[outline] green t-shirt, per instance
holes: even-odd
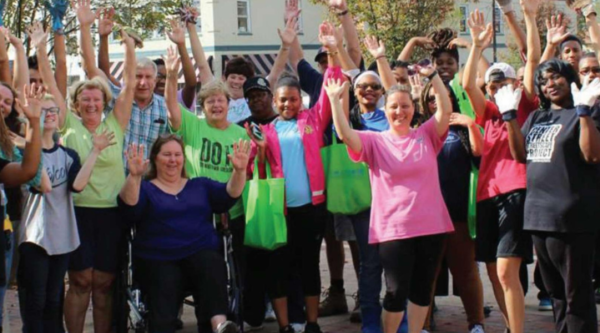
[[[206,177],[213,180],[224,183],[228,182],[233,171],[233,168],[227,156],[233,153],[233,144],[241,139],[245,140],[249,140],[245,129],[234,124],[230,124],[228,128],[224,130],[217,129],[210,126],[205,119],[200,119],[195,115],[180,105],[181,115],[181,126],[175,133],[181,136],[185,144],[186,170],[190,178],[202,177]],[[235,218],[243,214],[243,205],[240,199],[230,211],[230,218]]]
[[[98,157],[89,181],[82,193],[73,193],[74,205],[79,207],[104,208],[117,207],[117,197],[125,182],[125,178],[122,154],[123,154],[123,146],[124,134],[122,129],[112,111],[101,123],[96,130],[96,133],[101,133],[105,130],[113,132],[115,136],[114,140],[116,144],[105,148]],[[64,127],[60,129],[64,146],[73,149],[79,154],[83,166],[93,146],[92,139],[92,135],[77,117],[69,110],[66,117]]]

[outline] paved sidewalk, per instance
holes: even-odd
[[[437,325],[435,333],[467,333],[466,317],[459,298],[454,296],[448,297],[437,297],[436,302],[439,310],[434,317]],[[554,333],[552,312],[537,312],[537,290],[533,284],[533,266],[529,265],[530,279],[531,284],[526,299],[526,317],[525,332],[546,333]],[[484,266],[480,266],[482,270],[482,279],[485,294],[484,299],[486,304],[494,307],[490,317],[486,319],[486,333],[503,333],[505,325],[495,302],[490,284]],[[4,329],[5,333],[12,333],[21,332],[21,324],[17,296],[17,291],[9,290],[6,296],[6,301]],[[320,318],[319,322],[324,332],[331,333],[360,333],[360,325],[349,323],[349,314],[324,318]],[[350,295],[357,291],[357,281],[354,272],[349,251],[346,247],[345,286],[349,309],[353,308],[354,302]],[[183,319],[185,324],[181,333],[197,333],[193,308],[185,306]],[[329,283],[328,272],[325,253],[323,246],[321,267],[323,286],[327,287]],[[91,306],[86,320],[85,333],[93,333]],[[268,323],[260,333],[278,333],[276,323]]]

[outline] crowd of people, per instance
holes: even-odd
[[[277,321],[281,333],[322,333],[317,318],[349,312],[343,278],[344,242],[348,242],[358,280],[358,294],[349,320],[361,323],[362,333],[426,332],[434,328],[433,304],[448,268],[466,313],[465,332],[485,333],[485,312],[480,268],[485,267],[508,333],[527,332],[524,299],[527,288],[526,265],[535,263],[535,284],[539,290],[540,309],[554,310],[555,332],[598,332],[595,292],[600,266],[595,255],[600,207],[600,63],[600,30],[592,4],[582,0],[571,5],[584,18],[591,42],[586,48],[578,37],[569,33],[562,16],[547,17],[547,41],[543,53],[537,23],[541,0],[498,1],[525,64],[517,70],[505,62],[490,64],[482,54],[492,43],[493,27],[477,9],[468,16],[469,42],[447,27],[410,39],[396,60],[388,60],[384,41],[367,35],[362,48],[357,28],[345,0],[329,0],[329,8],[341,23],[339,27],[325,21],[318,27],[320,45],[315,68],[306,60],[297,35],[299,0],[286,0],[280,50],[268,76],[256,76],[253,65],[242,57],[228,60],[220,80],[213,75],[196,30],[197,9],[183,6],[166,34],[173,44],[160,59],[135,58],[140,39],[114,24],[114,9],[92,9],[91,0],[55,1],[47,4],[52,17],[51,31],[35,21],[26,31],[35,54],[28,58],[22,41],[2,26],[0,44],[0,176],[5,237],[0,237],[3,263],[0,268],[0,305],[11,281],[11,267],[15,267],[23,332],[82,332],[91,299],[95,333],[107,333],[113,329],[115,280],[123,266],[123,250],[133,227],[132,262],[146,304],[150,332],[174,332],[181,327],[181,303],[189,293],[194,299],[199,332],[225,333],[260,331],[267,320]],[[284,179],[282,207],[285,212],[286,241],[275,249],[246,245],[247,206],[241,198],[251,179]],[[335,162],[339,165],[359,163],[368,171],[372,198],[368,207],[351,207],[353,213],[333,211],[327,201],[355,195],[327,185],[331,163],[325,161],[321,149],[342,142],[349,158]],[[66,46],[62,20],[70,9],[79,21],[80,52],[87,79],[67,87]],[[229,310],[228,277],[220,235],[222,227],[230,231],[241,293],[241,322],[233,319]],[[107,37],[119,30],[125,57],[122,81],[111,76]],[[330,281],[323,298],[319,265],[321,246],[325,242]],[[417,47],[430,51],[430,57],[410,62]],[[49,59],[48,34],[53,33],[54,66]],[[91,28],[97,22],[99,46],[96,55]],[[470,50],[464,66],[460,67],[459,47]],[[14,49],[14,64],[10,70],[6,42]],[[525,27],[523,31],[514,12],[521,9]],[[374,62],[366,67],[363,48]],[[177,85],[180,68],[186,83]],[[381,301],[383,275],[386,296]],[[201,72],[197,79],[192,58]],[[188,54],[186,33],[193,53]]]

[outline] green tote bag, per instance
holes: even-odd
[[[371,207],[371,189],[368,166],[364,163],[356,163],[352,161],[348,155],[347,149],[345,144],[339,143],[334,132],[332,135],[332,144],[321,148],[321,155],[323,163],[326,180],[326,190],[327,210],[335,214],[353,215],[361,212]]]
[[[284,178],[272,178],[270,167],[268,163],[265,163],[267,179],[259,179],[258,163],[256,160],[253,178],[247,182],[243,194],[243,202],[245,213],[245,220],[246,224],[244,240],[244,244],[248,246],[269,250],[274,250],[286,244],[287,242],[287,229],[285,215],[285,199],[284,195],[285,189],[285,182]]]

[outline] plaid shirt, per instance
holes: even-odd
[[[140,109],[137,103],[133,101],[131,116],[128,126],[125,132],[124,149],[126,150],[131,143],[141,144],[145,145],[144,158],[147,159],[151,148],[156,139],[162,134],[167,132],[168,126],[168,116],[167,107],[164,98],[154,93],[152,100],[144,109]],[[113,109],[117,98],[121,91],[121,89],[110,82],[111,91],[112,89],[113,98],[110,104],[110,110]],[[124,156],[124,166],[128,164]]]

